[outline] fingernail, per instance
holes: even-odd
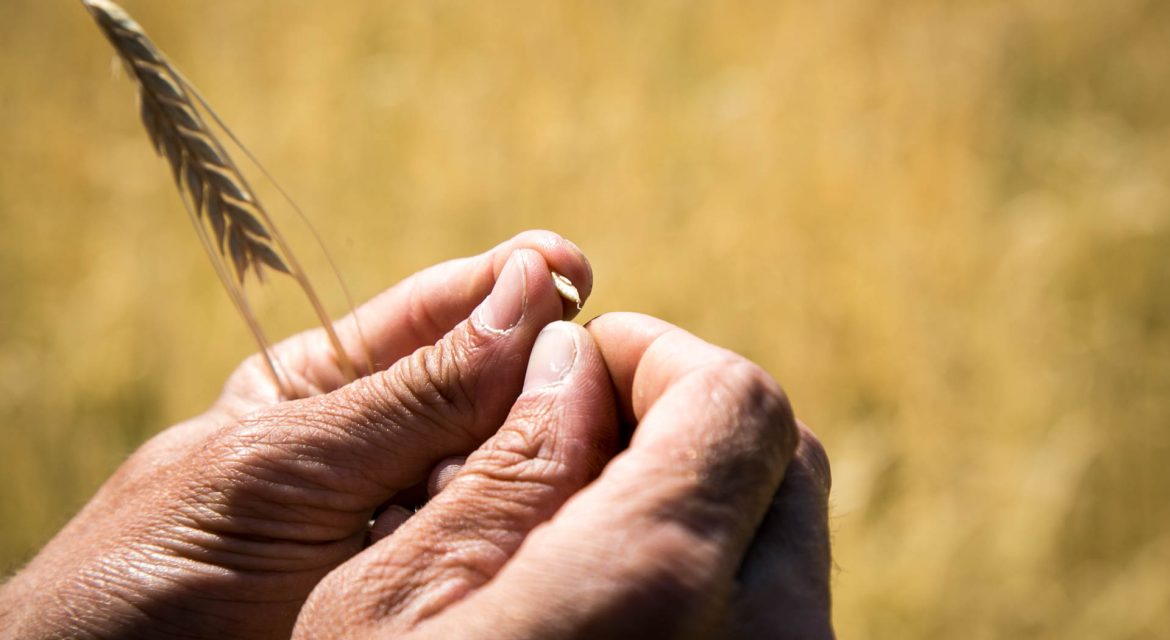
[[[559,322],[548,325],[542,330],[538,337],[531,353],[524,383],[523,390],[527,391],[557,383],[565,379],[572,369],[577,357],[576,341],[570,324]]]
[[[524,313],[526,302],[526,259],[523,252],[515,252],[510,256],[499,277],[492,292],[480,308],[480,320],[489,329],[499,332],[507,331],[518,324]]]

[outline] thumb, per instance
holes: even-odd
[[[329,542],[363,533],[372,511],[400,490],[422,481],[436,461],[474,450],[502,424],[523,383],[527,358],[542,327],[562,317],[562,304],[543,256],[535,251],[524,249],[513,252],[488,298],[467,319],[435,343],[397,361],[390,368],[325,395],[276,406],[251,415],[215,438],[201,455],[215,461],[202,477],[202,494],[212,496],[206,525],[233,528],[222,532],[301,542]],[[221,518],[224,509],[246,512],[247,518]]]

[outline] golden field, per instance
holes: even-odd
[[[358,298],[365,298],[425,265],[483,250],[525,228],[550,228],[577,242],[593,260],[597,283],[584,317],[618,309],[653,313],[762,362],[789,391],[799,415],[823,437],[834,463],[835,618],[841,638],[1159,638],[1170,628],[1170,190],[1170,3],[1134,0],[743,2],[535,2],[230,0],[125,0],[125,5],[310,214]],[[132,85],[110,69],[112,51],[76,1],[3,0],[0,20],[0,571],[26,561],[144,438],[206,406],[252,344],[201,253],[163,163],[153,155],[136,118]],[[274,291],[262,302],[276,334],[311,323],[281,312],[288,296]],[[328,282],[319,256],[308,258],[320,282]]]

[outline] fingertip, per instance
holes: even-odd
[[[522,248],[531,249],[541,254],[551,271],[558,273],[570,280],[580,296],[583,304],[592,293],[593,275],[591,263],[579,246],[554,232],[545,230],[528,230],[517,235],[489,251],[493,261],[494,273],[498,274],[511,253]],[[574,318],[579,310],[576,304],[565,301],[562,317],[566,319]]]
[[[612,374],[617,378],[632,381],[634,370],[649,346],[660,336],[676,328],[671,324],[653,317],[633,312],[613,312],[598,316],[588,322],[586,328],[598,345]]]
[[[441,493],[452,481],[466,463],[467,456],[459,456],[445,459],[436,465],[429,476],[427,483],[427,488],[428,496],[432,498]]]
[[[592,292],[593,278],[593,270],[591,262],[588,257],[577,244],[569,240],[562,238],[560,239],[570,258],[565,266],[570,269],[575,268],[580,271],[573,273],[558,272],[571,283],[577,294],[577,300],[563,299],[562,303],[564,311],[563,320],[571,320],[576,318],[587,302]],[[556,271],[556,265],[549,265],[554,267]]]
[[[390,505],[374,519],[370,526],[368,535],[369,539],[369,544],[373,544],[382,539],[391,535],[407,521],[414,514],[410,509],[397,505]]]
[[[635,384],[639,369],[648,351],[662,337],[675,331],[685,333],[674,325],[654,317],[632,312],[615,312],[601,315],[591,321],[585,326],[599,350],[617,393],[623,418],[631,424],[636,423],[638,417],[635,410],[635,400],[637,396],[647,394],[635,392]]]
[[[636,364],[646,350],[656,339],[669,332],[680,329],[674,325],[651,316],[633,312],[611,312],[595,317],[587,323],[586,327],[606,356],[607,363],[628,366]]]

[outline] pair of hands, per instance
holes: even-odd
[[[550,270],[565,274],[588,296],[592,282],[588,262],[574,245],[549,232],[527,232],[481,256],[444,263],[408,278],[359,310],[373,361],[387,367],[346,386],[321,331],[307,332],[277,346],[300,400],[282,401],[255,357],[236,371],[211,411],[157,435],[130,458],[87,505],[0,593],[0,629],[6,637],[366,637],[398,635],[443,638],[709,637],[832,638],[829,610],[828,461],[811,432],[796,422],[781,388],[756,365],[661,321],[634,314],[606,314],[584,327],[559,321],[573,313],[553,288]],[[361,340],[352,333],[342,336],[359,362]]]

